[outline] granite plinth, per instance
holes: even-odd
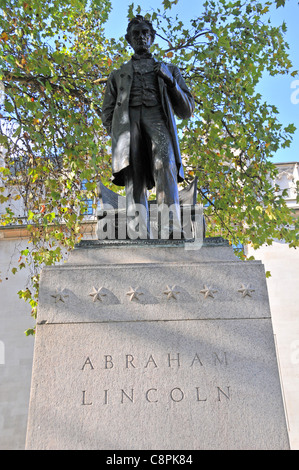
[[[26,449],[120,449],[124,450],[185,449],[288,449],[289,445],[263,265],[258,261],[241,262],[235,257],[231,248],[224,241],[206,242],[200,250],[187,250],[184,243],[137,244],[131,243],[122,244],[88,243],[77,248],[64,266],[45,268],[42,273]]]

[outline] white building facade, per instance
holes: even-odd
[[[246,254],[262,261],[266,270],[271,272],[271,277],[267,281],[273,328],[276,341],[278,359],[280,371],[291,448],[299,451],[299,248],[295,249],[280,241],[274,241],[271,246],[262,246],[258,251],[246,246]],[[297,192],[296,187],[299,180],[299,162],[294,162],[277,164],[279,173],[275,183],[279,185],[281,190],[286,189],[288,193],[286,197],[287,204],[296,212],[296,216],[299,217],[299,205],[296,201]]]

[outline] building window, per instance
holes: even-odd
[[[89,199],[87,198],[83,200],[86,202],[87,207],[85,213],[84,211],[84,215],[92,215],[94,214],[94,210],[92,206],[93,202],[94,202],[93,199]],[[86,189],[85,186],[87,180],[83,180],[81,184],[81,188],[84,190]]]

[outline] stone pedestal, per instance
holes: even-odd
[[[199,251],[182,242],[163,244],[104,243],[84,244],[75,250],[66,265],[46,268],[42,272],[26,449],[186,450],[201,449],[288,449],[289,445],[263,265],[259,261],[241,262],[235,257],[231,248],[220,239],[208,239]]]

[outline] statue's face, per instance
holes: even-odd
[[[133,48],[135,52],[140,54],[142,53],[149,52],[150,47],[152,43],[151,30],[149,26],[145,23],[140,23],[133,26],[130,31],[130,44]]]

